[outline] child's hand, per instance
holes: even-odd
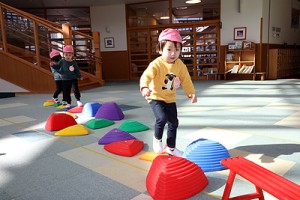
[[[197,96],[195,94],[191,94],[187,97],[191,98],[191,102],[194,103],[198,102],[197,101]]]
[[[151,89],[150,91],[148,87],[144,87],[144,89],[143,87],[141,91],[143,96],[145,97],[149,97],[151,93]]]

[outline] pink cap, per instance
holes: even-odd
[[[177,29],[173,29],[169,28],[164,30],[163,30],[159,36],[158,40],[159,42],[163,40],[167,40],[175,42],[182,43],[182,39],[178,30]]]
[[[63,47],[63,52],[68,53],[73,53],[74,52],[73,47],[72,45],[67,45]]]
[[[50,58],[52,58],[56,56],[60,55],[60,52],[56,50],[52,50],[54,51],[50,52]]]

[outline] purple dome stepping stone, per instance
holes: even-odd
[[[110,120],[122,120],[124,117],[124,115],[122,111],[118,105],[114,102],[105,102],[107,103],[103,103],[101,107],[98,110],[95,116],[95,118],[102,118]]]
[[[120,125],[119,129],[120,129],[129,133],[144,131],[149,129],[149,127],[137,121],[133,120],[126,120]]]
[[[98,142],[99,145],[111,144],[109,143],[125,140],[136,140],[136,138],[128,133],[117,128],[114,128],[103,136]]]
[[[100,103],[92,102],[88,102],[90,103],[86,103],[83,108],[82,113],[84,115],[88,117],[94,117],[96,114],[98,110],[101,106],[101,104]]]
[[[86,126],[91,129],[98,129],[106,127],[114,124],[115,122],[110,120],[104,119],[92,119],[86,122]]]

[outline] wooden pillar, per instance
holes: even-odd
[[[34,29],[34,38],[35,44],[36,60],[36,65],[39,67],[41,67],[40,56],[39,40],[38,27],[37,22],[33,21]]]
[[[1,14],[0,21],[1,29],[2,39],[3,51],[6,52],[8,51],[7,46],[7,42],[6,38],[5,27],[4,22],[5,24],[4,15],[4,10],[2,6],[0,5],[1,6],[0,9]]]
[[[64,40],[64,45],[72,45],[72,30],[70,26],[70,24],[66,23],[64,24],[62,24],[62,28]]]
[[[168,11],[169,19],[169,24],[172,24],[172,17],[173,19],[172,15],[173,17],[172,10],[172,0],[169,0],[169,13]]]
[[[98,32],[93,32],[93,38],[95,53],[95,62],[96,70],[95,75],[98,79],[99,83],[102,85],[104,85],[104,80],[102,78],[102,60],[101,56],[100,41],[100,33]]]
[[[263,19],[261,16],[260,23],[260,37],[259,52],[259,66],[261,72],[262,70],[262,44],[263,30]]]

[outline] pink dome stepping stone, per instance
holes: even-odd
[[[131,140],[136,139],[136,138],[128,133],[117,128],[114,128],[103,136],[98,142],[99,145],[111,144],[109,143],[125,140]]]
[[[52,113],[48,118],[45,127],[45,129],[49,131],[56,131],[61,130],[70,126],[76,125],[77,123],[74,118],[70,115],[65,113]]]
[[[74,107],[68,110],[67,111],[71,113],[82,113],[83,107],[84,106],[78,106]]]
[[[139,140],[123,140],[121,141],[113,142],[104,146],[104,149],[109,152],[114,154],[129,157],[131,157],[135,155],[140,152],[143,148],[144,146],[144,142]]]
[[[98,110],[95,116],[95,118],[102,118],[110,120],[122,120],[124,117],[124,115],[122,111],[118,105],[114,102],[105,102],[107,103],[103,103],[101,107]]]
[[[93,102],[89,102],[85,104],[82,111],[82,114],[88,117],[94,117],[96,114],[98,110],[101,106],[101,104],[99,103]]]

